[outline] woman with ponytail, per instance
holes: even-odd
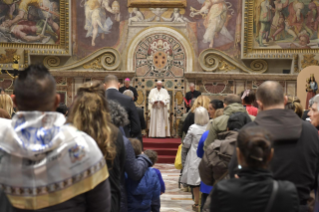
[[[256,127],[246,127],[240,131],[237,140],[237,158],[241,169],[238,173],[237,179],[224,180],[215,185],[212,193],[211,204],[211,212],[232,212],[236,211],[249,212],[297,212],[299,209],[299,201],[295,185],[293,183],[286,181],[277,181],[273,179],[272,173],[268,170],[268,166],[273,156],[274,152],[272,145],[272,139],[270,133],[264,129],[258,126]]]

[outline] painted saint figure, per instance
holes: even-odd
[[[151,105],[150,127],[149,136],[150,137],[170,137],[170,129],[168,111],[168,106],[170,102],[170,95],[169,95],[167,90],[163,88],[162,87],[162,83],[163,82],[159,81],[157,83],[157,87],[152,89],[148,97],[148,100]]]
[[[310,78],[307,80],[306,89],[307,94],[306,103],[306,108],[309,108],[309,100],[315,96],[318,89],[318,86],[316,81],[315,80],[314,74],[311,74]]]
[[[84,28],[87,32],[86,37],[92,37],[92,46],[96,45],[95,41],[99,34],[102,34],[102,38],[104,38],[104,34],[106,34],[110,33],[110,30],[113,24],[112,20],[108,17],[106,17],[106,11],[107,11],[113,14],[117,14],[113,10],[109,5],[109,0],[87,0],[85,4],[85,10],[86,22]]]
[[[272,20],[271,28],[270,32],[273,40],[274,42],[276,40],[276,36],[278,35],[285,30],[285,18],[282,12],[282,10],[288,6],[289,2],[289,0],[285,0],[287,1],[284,3],[281,2],[281,0],[277,0],[274,2],[275,8],[272,10],[276,13],[275,14]]]
[[[266,38],[266,42],[269,42],[270,29],[272,17],[272,12],[271,14],[272,7],[269,2],[269,0],[265,0],[261,2],[259,6],[257,6],[257,14],[256,18],[257,22],[256,24],[257,28],[256,35],[258,32],[258,36],[257,41],[258,42],[260,47],[267,47],[263,44],[263,40],[264,36]]]
[[[318,39],[319,37],[319,32],[318,28],[319,20],[319,1],[317,0],[313,0],[309,3],[308,7],[309,11],[307,15],[307,17],[306,24],[308,28],[310,28],[317,37]]]

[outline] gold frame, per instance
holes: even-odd
[[[5,48],[3,49],[12,48],[21,48],[25,49],[25,53],[30,53],[33,55],[42,54],[61,55],[70,55],[70,48],[71,50],[69,38],[70,38],[70,24],[69,20],[70,12],[70,0],[60,0],[60,43],[59,45],[51,44],[32,44],[10,43],[0,43],[0,48]],[[25,58],[27,57],[25,54]]]
[[[319,53],[319,49],[270,49],[272,48],[266,49],[257,49],[253,47],[254,39],[253,29],[254,25],[254,5],[256,0],[246,0],[244,1],[243,12],[244,16],[243,18],[244,22],[243,31],[242,57],[243,59],[262,58],[267,58],[271,59],[272,58],[277,59],[282,58],[293,59],[295,54],[317,54]]]
[[[165,8],[178,7],[186,7],[187,5],[187,0],[128,0],[128,7],[134,7],[143,8],[141,7],[148,8],[165,7]]]

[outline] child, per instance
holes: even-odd
[[[157,161],[157,153],[155,151],[151,150],[145,150],[144,154],[148,156],[152,162],[154,166]],[[165,184],[162,178],[161,172],[157,169],[156,168],[152,168],[157,174],[161,187],[161,194],[165,193]],[[160,198],[157,199],[152,202],[152,212],[159,212],[160,210]]]
[[[151,206],[152,208],[152,202],[158,200],[161,193],[161,186],[156,171],[152,168],[148,168],[143,177],[140,181],[136,181],[132,180],[126,176],[126,188],[127,194],[128,212],[148,212],[152,211]],[[140,140],[134,139],[129,139],[131,142],[136,156],[142,153]]]

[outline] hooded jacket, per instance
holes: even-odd
[[[319,147],[318,130],[309,123],[302,120],[291,110],[279,109],[273,109],[259,112],[254,122],[248,124],[244,127],[255,126],[260,126],[265,128],[272,134],[274,141],[274,156],[269,167],[273,173],[276,180],[287,180],[294,183],[297,189],[300,202],[300,205],[306,205],[309,198],[310,191],[315,188],[315,180],[318,172],[319,152]],[[237,165],[237,155],[235,150],[229,166],[231,177],[234,176]]]
[[[128,205],[128,212],[149,212],[151,209],[151,205],[153,200],[157,200],[159,197],[161,193],[161,186],[157,174],[153,168],[149,168],[145,173],[142,179],[138,181],[131,180],[130,178],[126,178],[126,185]]]
[[[244,108],[242,104],[236,103],[235,103],[228,105],[224,110],[224,112],[222,116],[215,118],[209,130],[209,134],[206,140],[205,139],[204,149],[205,149],[216,139],[218,134],[227,130],[227,123],[230,115],[234,113],[239,112],[247,113],[246,109]],[[255,117],[250,115],[249,115],[252,121],[256,118]]]

